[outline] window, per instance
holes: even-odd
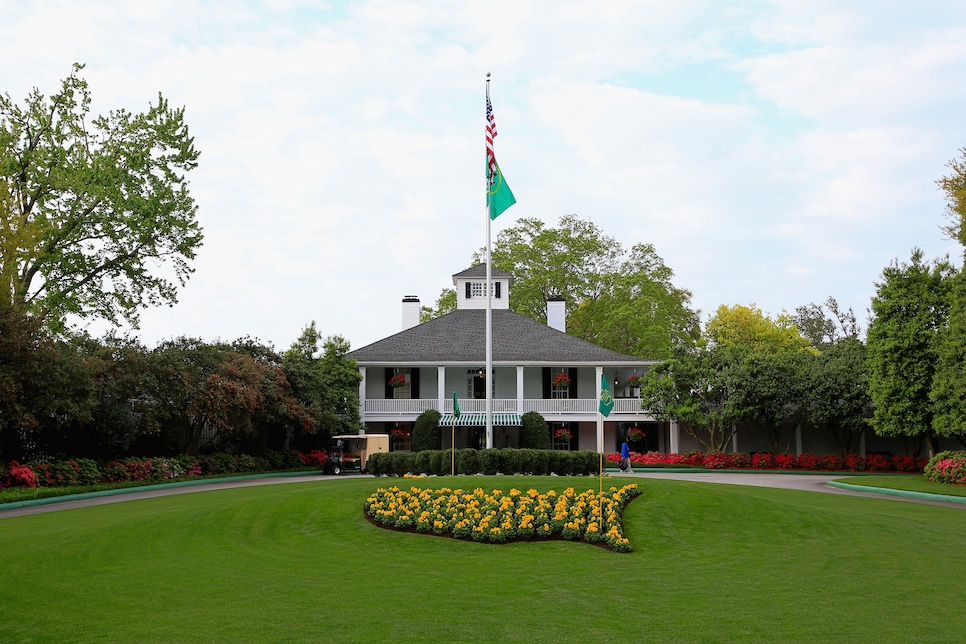
[[[396,386],[392,387],[392,395],[393,399],[411,399],[412,395],[412,376],[410,368],[397,368],[394,370],[395,374],[402,374],[405,378],[405,384],[401,386]]]
[[[551,384],[551,398],[556,399],[565,399],[569,397],[569,388],[572,384],[569,376],[568,369],[563,367],[553,367],[550,372]]]

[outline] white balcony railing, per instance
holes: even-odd
[[[596,414],[599,404],[597,399],[566,399],[525,399],[521,411],[517,399],[492,399],[492,413],[525,413],[529,411],[536,411],[544,415],[562,416]],[[428,409],[439,409],[439,401],[435,399],[366,399],[364,406],[365,417],[392,416],[416,416]],[[615,400],[615,405],[611,413],[645,415],[638,398],[620,398]],[[486,401],[481,399],[461,399],[459,402],[461,413],[484,413]],[[452,413],[452,399],[445,399],[441,413]]]

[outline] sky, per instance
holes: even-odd
[[[78,61],[91,88],[93,115],[117,109],[142,112],[161,95],[181,107],[201,158],[188,177],[205,237],[177,305],[143,310],[137,336],[149,347],[178,336],[230,341],[247,335],[285,351],[312,320],[323,335],[341,335],[356,349],[401,330],[401,299],[414,294],[430,306],[486,242],[484,182],[484,112],[487,72],[497,125],[496,156],[518,202],[492,223],[491,239],[526,216],[554,225],[567,213],[589,220],[626,247],[650,242],[706,319],[721,305],[754,305],[772,316],[832,297],[864,321],[882,269],[920,247],[929,259],[949,254],[958,266],[963,249],[943,236],[945,199],[936,184],[966,144],[966,0],[842,0],[678,1],[492,0],[487,2],[366,0],[355,2],[196,0],[82,1],[0,0],[0,90],[20,104],[33,87],[52,94]],[[107,327],[93,323],[87,331],[101,336]]]

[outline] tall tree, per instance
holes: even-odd
[[[960,150],[960,157],[951,160],[946,164],[952,172],[936,182],[945,194],[947,204],[946,214],[952,222],[943,229],[952,239],[956,239],[962,246],[966,247],[966,146]]]
[[[731,368],[735,360],[733,348],[721,346],[705,346],[698,348],[677,347],[672,358],[656,365],[640,379],[640,394],[643,409],[648,410],[655,419],[662,421],[679,421],[686,432],[708,451],[726,451],[735,433],[738,414],[731,398]]]
[[[811,348],[809,340],[800,333],[792,316],[784,312],[772,319],[754,305],[749,306],[737,305],[732,306],[722,305],[708,321],[704,330],[708,340],[720,345],[742,347],[752,352],[777,353],[775,352],[807,350]]]
[[[601,288],[596,296],[579,303],[568,321],[568,330],[574,335],[619,352],[651,359],[669,359],[673,347],[694,345],[700,335],[700,314],[690,308],[691,293],[672,284],[673,271],[667,267],[650,244],[637,244],[616,271],[601,276]]]
[[[523,218],[514,226],[499,232],[491,253],[492,265],[514,275],[514,282],[510,296],[510,306],[514,311],[538,321],[546,321],[546,300],[558,295],[566,299],[568,317],[581,302],[596,298],[603,289],[603,276],[614,273],[618,270],[623,251],[619,243],[613,238],[606,235],[593,223],[573,215],[566,215],[561,218],[557,227],[547,227],[541,220],[534,218]],[[481,249],[474,258],[476,262],[484,261],[486,249]]]
[[[966,273],[961,269],[951,279],[949,294],[949,308],[948,324],[940,330],[936,346],[936,367],[930,395],[934,413],[932,427],[939,436],[956,437],[966,445]]]
[[[44,319],[49,328],[62,331],[67,315],[103,319],[116,324],[123,319],[136,327],[141,307],[177,302],[177,284],[183,284],[192,271],[188,264],[203,240],[185,174],[197,166],[198,154],[184,121],[184,110],[172,108],[162,96],[143,113],[132,114],[122,109],[90,119],[88,115],[91,98],[86,81],[79,76],[82,66],[77,64],[56,93],[47,98],[35,88],[21,108],[6,95],[0,96],[0,276],[0,304],[23,308]]]
[[[808,401],[808,417],[815,425],[823,427],[828,431],[843,455],[858,451],[862,435],[869,429],[872,412],[872,401],[869,394],[867,355],[866,347],[858,337],[846,336],[824,348],[814,363],[811,374]]]
[[[933,426],[934,406],[930,398],[937,365],[938,340],[949,319],[949,296],[954,270],[946,258],[929,264],[924,261],[922,250],[915,248],[908,264],[895,261],[884,270],[872,301],[872,316],[867,335],[870,394],[875,406],[872,425],[877,434],[891,436],[927,436],[931,454],[935,449]]]

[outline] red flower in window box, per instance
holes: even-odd
[[[642,432],[638,427],[634,427],[629,430],[628,435],[628,439],[630,442],[634,442],[642,440],[645,436],[644,432]]]
[[[400,429],[394,429],[390,431],[393,438],[404,438],[408,437],[408,433],[404,430]]]
[[[553,387],[560,389],[568,389],[570,382],[570,378],[564,373],[559,373],[553,381]]]
[[[554,436],[557,441],[571,441],[571,432],[567,429],[559,429],[555,431]]]
[[[407,382],[404,374],[398,373],[391,377],[388,383],[390,387],[396,388],[404,386],[408,383]]]

